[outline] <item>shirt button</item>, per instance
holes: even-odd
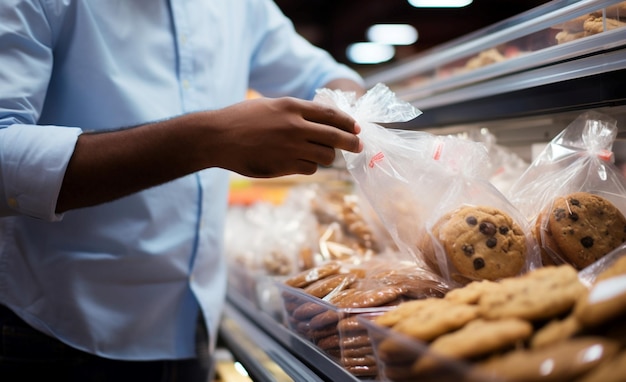
[[[188,80],[184,80],[183,83],[183,88],[185,89],[189,89],[190,85]]]
[[[18,206],[18,202],[16,198],[12,197],[10,197],[7,201],[8,205],[12,208],[17,208]]]
[[[184,35],[181,35],[180,40],[181,45],[185,45],[187,41],[187,39],[186,35],[182,34]]]

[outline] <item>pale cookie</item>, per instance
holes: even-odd
[[[437,304],[440,304],[444,306],[448,306],[447,303],[440,299],[433,298],[433,299],[414,300],[403,302],[393,309],[382,314],[374,318],[374,322],[379,325],[387,327],[391,327],[395,325],[400,321],[412,315],[423,308]]]
[[[554,29],[561,29],[568,32],[572,33],[583,32],[584,30],[584,22],[592,16],[588,14],[584,14],[586,15],[579,16],[569,20],[562,23],[557,24],[552,27]]]
[[[501,287],[499,283],[487,280],[483,280],[479,281],[474,281],[462,287],[450,290],[444,297],[443,299],[459,303],[470,304],[476,304],[484,293],[495,290]]]
[[[626,23],[615,19],[609,18],[595,17],[591,17],[584,22],[584,29],[586,36],[592,35],[619,28],[623,28],[626,24]]]
[[[576,32],[570,32],[566,30],[562,30],[555,35],[555,39],[556,39],[558,44],[561,44],[569,42],[585,37],[585,33],[584,31]]]
[[[496,356],[476,366],[475,371],[489,377],[495,377],[499,380],[527,382],[540,381],[571,381],[587,372],[616,354],[619,350],[619,346],[614,342],[608,339],[599,337],[582,337],[566,340],[540,349],[530,350],[525,349],[512,351],[501,356]]]
[[[505,279],[500,282],[501,286],[499,290],[485,293],[480,299],[478,305],[482,316],[489,319],[495,319],[509,317],[515,317],[528,320],[538,320],[549,319],[569,311],[574,305],[579,296],[585,292],[587,288],[579,281],[577,271],[568,264],[558,266],[551,266],[536,269],[519,277]]]
[[[548,219],[548,227],[563,259],[578,269],[587,267],[626,241],[626,219],[620,211],[609,201],[597,195],[585,192],[576,192],[556,199],[553,204]]]
[[[530,348],[542,348],[572,337],[581,331],[582,327],[580,322],[572,314],[561,320],[554,319],[543,326],[534,333],[530,341]]]
[[[433,341],[427,351],[434,356],[438,356],[444,359],[470,359],[512,347],[519,342],[525,340],[532,334],[533,328],[531,324],[524,320],[513,318],[507,318],[498,320],[490,321],[479,319],[470,322],[462,328],[454,332],[440,336]],[[421,357],[413,366],[413,371],[427,370],[436,364],[436,360],[432,357]]]
[[[506,213],[498,209],[487,206],[464,206],[453,212],[447,221],[438,226],[438,233],[436,237],[442,245],[451,264],[461,276],[470,280],[495,280],[520,274],[525,264],[527,251],[525,234],[520,226]]]
[[[438,298],[437,303],[425,305],[397,323],[392,329],[415,339],[425,341],[429,341],[441,335],[457,329],[463,326],[468,322],[478,317],[478,306],[472,305],[460,304]]]

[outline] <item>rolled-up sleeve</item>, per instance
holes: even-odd
[[[81,130],[77,128],[36,125],[42,110],[53,65],[53,29],[47,17],[50,13],[43,9],[39,1],[27,1],[7,0],[0,4],[1,19],[0,28],[0,216],[17,215],[21,214],[47,220],[59,220],[62,216],[55,213],[56,202],[66,168]]]
[[[81,130],[77,128],[71,128],[51,126],[16,125],[0,130],[0,216],[23,214],[50,221],[58,220],[63,216],[55,213],[57,200],[66,168]]]

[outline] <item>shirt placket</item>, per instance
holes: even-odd
[[[181,97],[184,112],[189,112],[195,110],[195,101],[193,96],[194,86],[194,78],[193,49],[190,37],[191,33],[188,16],[184,1],[170,1],[176,38],[176,47],[178,58],[178,78]]]

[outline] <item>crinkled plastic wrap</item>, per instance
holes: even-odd
[[[509,198],[529,220],[534,219],[541,209],[556,196],[568,194],[577,191],[595,192],[601,194],[617,204],[623,212],[626,207],[626,180],[613,162],[612,146],[617,134],[616,120],[606,115],[589,110],[578,117],[551,141],[509,190]]]
[[[593,111],[587,111],[578,117],[551,141],[509,191],[509,198],[532,224],[541,247],[544,264],[567,262],[581,269],[589,265],[589,262],[597,260],[601,253],[596,253],[588,259],[578,259],[585,254],[582,248],[575,254],[563,249],[566,234],[560,231],[552,232],[554,223],[549,223],[560,218],[556,215],[564,200],[577,202],[573,195],[587,198],[588,194],[604,206],[604,211],[597,211],[594,224],[588,212],[593,204],[589,203],[584,218],[567,201],[562,221],[566,219],[571,227],[588,230],[591,234],[585,238],[594,237],[595,243],[614,248],[626,239],[626,228],[615,228],[625,224],[623,216],[626,212],[626,179],[614,163],[612,149],[617,133],[616,121],[609,116]],[[592,233],[591,229],[599,224],[607,224],[606,231]],[[591,251],[594,241],[588,240],[580,245]],[[575,224],[575,220],[587,223],[585,228]],[[576,241],[573,232],[566,240]],[[609,223],[609,216],[615,219],[615,223]]]
[[[422,113],[406,102],[399,99],[384,85],[378,84],[357,100],[352,93],[321,89],[316,96],[317,101],[336,106],[353,116],[363,129],[359,135],[365,147],[361,153],[343,152],[347,168],[393,238],[401,251],[412,255],[417,262],[432,269],[432,261],[425,261],[422,251],[422,239],[433,223],[443,214],[462,205],[486,205],[506,211],[525,228],[525,220],[499,191],[487,181],[490,171],[488,152],[483,144],[451,136],[439,136],[422,131],[414,131],[384,128],[380,123],[406,122],[418,116]],[[437,247],[435,268],[447,281],[452,279],[448,260],[441,247]],[[533,249],[532,234],[524,239],[529,240],[528,248]],[[525,270],[531,265],[525,264]]]

